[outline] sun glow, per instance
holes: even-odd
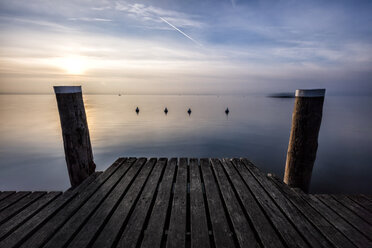
[[[65,57],[57,59],[57,66],[66,71],[66,73],[74,75],[80,75],[84,74],[89,67],[89,61],[83,57],[79,56],[73,56],[71,57]]]

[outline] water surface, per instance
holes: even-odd
[[[282,99],[257,96],[227,96],[147,95],[84,95],[95,161],[97,165],[97,170],[104,170],[120,156],[169,157],[249,157],[261,170],[283,176],[293,108],[294,99]],[[57,106],[54,95],[0,95],[0,190],[65,190],[70,186],[65,161]],[[345,97],[327,96],[324,105],[323,121],[320,131],[318,154],[313,173],[311,192],[372,193],[372,97]],[[227,106],[230,110],[229,116],[224,113]],[[166,106],[169,111],[166,116],[163,111]],[[186,114],[189,107],[192,111],[191,115]],[[138,116],[135,111],[137,106],[140,110]]]

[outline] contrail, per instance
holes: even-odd
[[[160,19],[166,23],[177,31],[179,32],[186,37],[192,41],[196,44],[200,46],[202,46],[202,45],[191,37],[186,34],[182,31],[170,23],[166,20],[164,18],[160,17]]]

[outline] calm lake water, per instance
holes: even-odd
[[[249,157],[261,170],[283,176],[293,108],[295,99],[279,99],[256,96],[213,96],[125,95],[121,96],[109,95],[84,95],[92,143],[97,170],[104,170],[120,156],[169,157]],[[55,95],[0,95],[0,190],[66,190],[70,185],[64,158],[63,144]],[[346,97],[326,96],[317,157],[313,173],[311,192],[372,193],[372,97]],[[165,116],[163,109],[168,106],[169,113]],[[134,111],[137,106],[141,109],[139,115]],[[190,116],[186,113],[189,107],[193,110]],[[228,116],[224,112],[227,107],[231,110]]]

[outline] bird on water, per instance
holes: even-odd
[[[192,112],[190,108],[189,108],[187,112],[188,112],[189,115],[191,115],[191,111]]]
[[[139,108],[137,107],[135,111],[136,111],[137,115],[139,112]]]
[[[228,115],[230,111],[229,110],[227,107],[225,111],[226,115]]]
[[[166,106],[164,111],[166,115],[168,112],[168,110]]]

